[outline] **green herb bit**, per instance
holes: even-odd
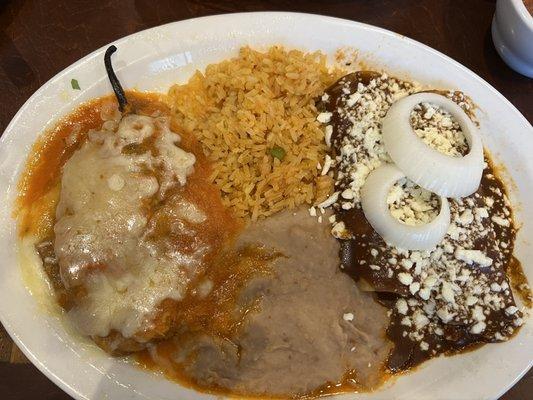
[[[272,157],[279,159],[281,161],[282,161],[286,154],[286,150],[279,146],[275,146],[269,150]]]
[[[79,83],[76,79],[72,79],[71,82],[72,89],[77,90],[81,90],[79,84]]]

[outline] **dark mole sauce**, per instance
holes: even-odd
[[[372,256],[370,249],[386,246],[383,240],[373,229],[367,221],[361,209],[352,210],[340,212],[340,218],[354,235],[354,240],[341,241],[341,257],[345,272],[358,281],[363,280],[376,290],[380,302],[392,310],[391,320],[387,333],[395,345],[388,361],[388,366],[391,371],[401,371],[411,368],[432,357],[444,353],[453,354],[483,343],[492,342],[495,331],[488,327],[482,335],[470,334],[468,324],[440,324],[445,334],[441,336],[426,334],[424,338],[431,349],[437,349],[435,354],[421,350],[417,342],[412,341],[402,335],[406,328],[400,324],[403,316],[395,310],[395,303],[399,296],[410,297],[408,286],[401,284],[395,272],[390,278],[386,275],[384,267],[378,271],[373,270],[367,265],[387,265],[387,260],[393,255],[388,251],[380,252],[378,256]],[[497,238],[506,238],[513,244],[516,232],[512,226],[508,228],[488,222],[495,230],[484,240],[476,240],[474,248],[479,249],[494,260],[501,260],[503,268],[477,269],[479,273],[487,274],[490,281],[501,282],[503,278],[498,274],[510,272],[511,268],[521,270],[519,262],[512,255],[513,245],[509,246],[505,252],[495,251],[492,245]],[[487,194],[489,187],[496,186],[503,190],[503,185],[495,178],[490,180],[486,175],[493,170],[490,166],[485,171],[478,194]],[[503,310],[497,311],[492,310],[486,320],[493,321],[495,326],[502,323],[506,326],[512,323]],[[508,306],[516,304],[511,292],[504,301]],[[493,210],[502,209],[496,200]],[[402,259],[403,255],[394,255],[398,262]],[[366,261],[365,266],[360,265],[361,259]],[[452,199],[449,206],[454,207]],[[479,198],[473,198],[479,204]]]
[[[366,219],[359,205],[347,211],[339,208],[336,212],[337,220],[343,222],[354,239],[340,241],[341,247],[340,256],[344,271],[362,286],[376,291],[378,301],[390,309],[392,317],[386,334],[395,345],[388,359],[388,367],[391,372],[401,372],[416,366],[428,359],[441,354],[452,354],[476,348],[488,342],[495,342],[494,335],[512,324],[512,320],[506,315],[503,308],[497,311],[491,310],[486,317],[487,327],[482,334],[470,334],[470,324],[452,321],[446,324],[436,318],[445,334],[439,335],[426,333],[423,340],[429,345],[429,351],[422,351],[418,342],[410,340],[404,333],[406,327],[401,325],[401,321],[404,316],[398,313],[395,307],[396,300],[400,297],[408,298],[412,297],[408,287],[399,282],[397,274],[402,270],[395,270],[393,274],[387,274],[387,267],[376,270],[368,267],[371,265],[386,266],[389,258],[395,257],[399,264],[404,256],[392,253],[383,240],[374,230]],[[489,212],[489,218],[483,219],[483,226],[489,228],[489,234],[482,238],[478,237],[474,242],[472,248],[480,250],[494,261],[495,268],[477,268],[472,274],[486,274],[490,282],[508,282],[526,305],[531,306],[531,292],[518,260],[513,257],[513,248],[516,232],[514,225],[502,226],[491,221],[490,214],[502,211],[505,206],[503,197],[506,192],[504,185],[497,177],[488,155],[484,158],[487,163],[478,192],[469,197],[475,202],[470,208],[485,206],[483,198],[488,195],[494,198],[494,203]],[[360,71],[344,77],[326,91],[329,96],[328,102],[319,104],[319,108],[332,113],[331,124],[333,128],[332,139],[334,156],[339,151],[343,137],[350,131],[351,122],[336,111],[341,105],[340,99],[343,94],[342,88],[348,86],[353,94],[359,84],[368,85],[372,79],[379,77],[380,73],[368,71]],[[510,289],[508,295],[504,297],[505,308],[516,304]],[[494,244],[499,240],[509,243],[506,249],[494,249]],[[455,200],[449,198],[452,217],[458,206]],[[462,96],[462,92],[453,92],[450,97],[456,102]],[[411,84],[394,79],[402,88],[409,88]],[[387,248],[374,256],[370,251],[377,248]],[[494,195],[494,191],[499,189],[501,196]],[[461,246],[460,241],[455,241],[454,245]],[[506,339],[513,335],[506,334]],[[447,92],[433,91],[442,94]],[[471,111],[466,112],[472,117]]]

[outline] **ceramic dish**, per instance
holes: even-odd
[[[533,17],[529,12],[522,0],[498,0],[496,8],[496,12],[492,24],[492,35],[495,47],[498,52],[505,62],[512,68],[518,72],[528,77],[533,78]]]
[[[320,49],[333,60],[335,52],[342,47],[357,49],[359,59],[369,66],[442,88],[459,88],[470,96],[478,107],[477,114],[485,145],[495,157],[496,163],[505,165],[511,200],[517,212],[517,221],[521,228],[517,237],[516,252],[529,279],[533,280],[533,247],[528,239],[533,236],[533,141],[533,129],[527,120],[498,92],[475,74],[437,51],[397,34],[364,24],[321,16],[286,13],[252,13],[214,16],[178,22],[143,31],[116,41],[120,51],[115,60],[115,66],[124,86],[140,90],[166,91],[172,83],[183,82],[197,69],[233,55],[245,44],[259,49],[275,44],[311,51]],[[31,145],[42,131],[84,101],[111,92],[102,62],[104,47],[73,64],[48,82],[30,98],[13,119],[0,139],[0,183],[3,195],[0,212],[0,260],[0,317],[4,326],[29,359],[46,375],[69,394],[78,399],[118,398],[123,399],[199,399],[216,397],[184,388],[160,376],[139,369],[129,363],[109,356],[67,328],[47,298],[37,271],[19,266],[32,264],[17,249],[17,232],[11,209],[17,192],[17,183]],[[511,341],[453,357],[441,357],[427,362],[414,372],[396,379],[377,392],[358,395],[362,399],[450,399],[495,399],[505,392],[531,367],[533,350],[533,327],[530,320]],[[71,79],[77,79],[82,90],[72,90]],[[354,398],[352,393],[337,398]]]

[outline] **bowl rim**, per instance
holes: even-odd
[[[511,4],[515,9],[519,17],[522,21],[528,28],[531,33],[533,33],[533,17],[527,9],[523,0],[511,0]],[[505,0],[497,0],[500,1],[507,1]]]

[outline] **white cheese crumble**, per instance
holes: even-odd
[[[431,192],[420,187],[409,180],[404,178],[397,182],[391,189],[388,194],[387,201],[391,214],[402,223],[413,226],[421,224],[425,224],[430,222],[438,215],[439,209],[439,201],[437,196]]]
[[[518,310],[519,309],[515,306],[511,306],[507,307],[505,311],[507,315],[514,315]]]
[[[413,278],[410,274],[406,273],[399,273],[398,276],[398,280],[403,284],[407,286],[408,286],[412,283],[413,279]]]
[[[339,196],[339,192],[334,192],[333,194],[321,203],[319,204],[318,205],[319,208],[325,208],[329,207],[334,204],[337,200]]]
[[[327,156],[326,154],[324,164],[321,173],[322,177],[323,176],[327,174],[333,164],[331,157],[328,154]]]
[[[487,256],[479,250],[467,250],[458,248],[455,252],[455,257],[459,260],[463,261],[470,265],[474,263],[479,265],[483,267],[487,267],[492,265],[493,260]]]
[[[403,298],[399,298],[396,302],[396,308],[399,314],[406,315],[408,311],[408,306],[406,300]]]
[[[466,153],[468,149],[466,139],[459,125],[449,113],[429,103],[421,103],[415,107],[411,113],[410,120],[416,134],[429,146],[448,156],[459,157]]]
[[[497,215],[495,215],[491,217],[491,220],[501,226],[507,227],[510,226],[510,220],[508,219],[503,218]]]
[[[333,126],[331,125],[327,125],[325,129],[325,142],[328,147],[331,147],[331,139],[333,132]]]
[[[330,122],[332,115],[332,113],[330,112],[322,112],[324,113],[320,113],[317,117],[317,121],[324,124]]]
[[[352,321],[354,320],[354,316],[353,313],[345,313],[343,316],[344,321]]]

